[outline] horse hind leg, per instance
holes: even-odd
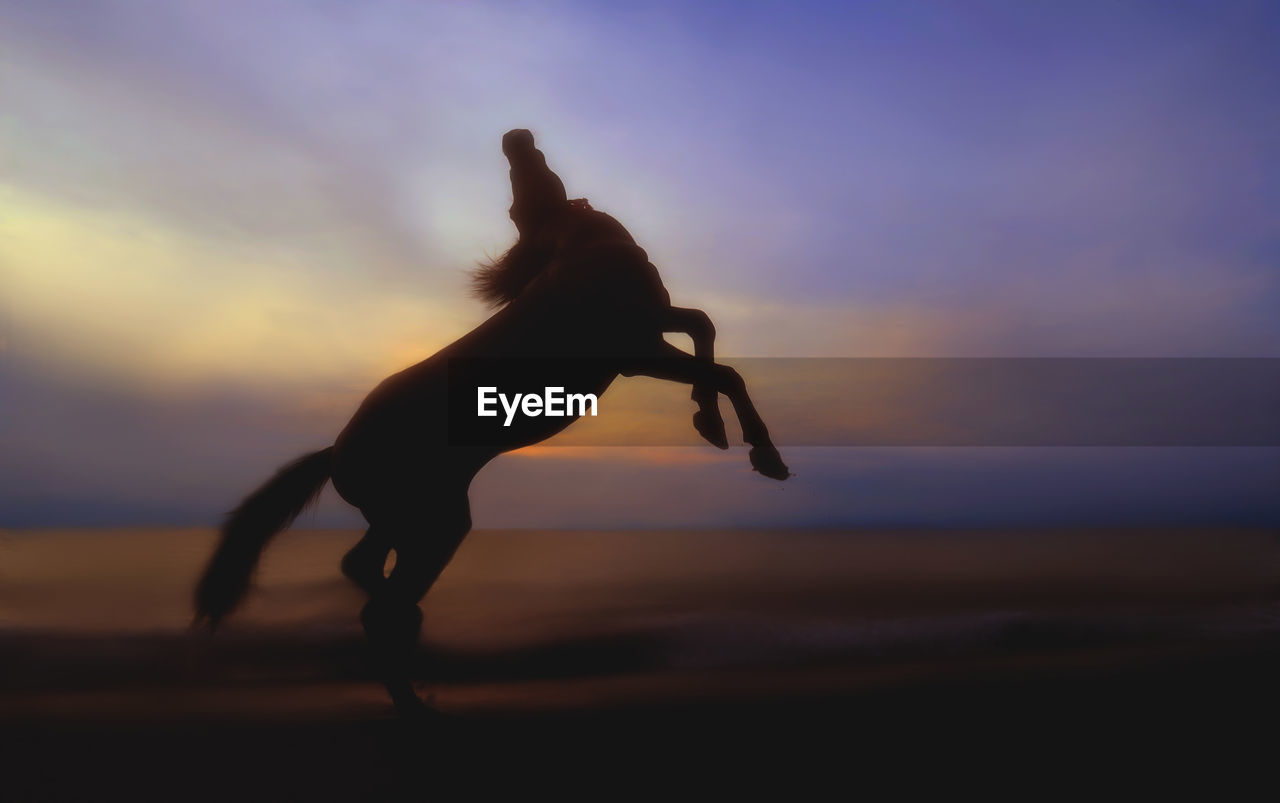
[[[392,545],[381,528],[370,527],[356,545],[346,553],[341,562],[341,569],[344,575],[369,595],[374,595],[385,580],[385,569],[386,561],[392,549]]]
[[[414,660],[417,650],[422,613],[418,605],[442,572],[470,528],[471,524],[467,495],[463,492],[428,505],[424,511],[428,515],[398,516],[375,526],[384,531],[396,553],[396,564],[389,576],[376,586],[361,614],[361,620],[380,675],[399,713],[404,716],[420,716],[430,714],[430,709],[418,697],[414,689]]]

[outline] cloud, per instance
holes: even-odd
[[[220,384],[367,383],[441,346],[465,327],[458,314],[429,296],[385,294],[356,276],[314,275],[294,258],[241,242],[199,238],[132,215],[71,207],[0,188],[0,284],[4,286],[11,351],[67,369],[167,385]]]

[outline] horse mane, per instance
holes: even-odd
[[[512,247],[495,259],[479,262],[471,277],[473,295],[495,308],[502,307],[514,300],[525,288],[551,261],[553,246],[548,242],[545,228],[536,236],[520,236]],[[567,200],[562,214],[578,214],[595,211],[586,198]]]
[[[502,307],[514,300],[525,288],[548,264],[551,255],[545,249],[537,247],[526,238],[520,237],[514,245],[498,257],[479,263],[471,277],[473,295],[493,307]]]

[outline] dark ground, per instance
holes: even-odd
[[[1059,792],[1147,799],[1158,791],[1177,790],[1209,799],[1275,798],[1278,646],[1255,645],[1103,667],[1007,668],[942,682],[901,681],[815,697],[798,688],[762,698],[455,716],[425,725],[411,725],[387,716],[249,716],[209,712],[197,717],[59,717],[9,720],[0,725],[8,800],[290,800],[467,799],[484,792],[522,795],[577,793],[605,801],[636,792],[653,799],[716,798],[731,792],[781,792],[789,799],[848,798],[889,787],[901,794],[931,790],[968,795],[998,790],[1034,800]]]
[[[212,531],[0,532],[0,803],[46,800],[275,801],[647,799],[982,799],[996,793],[1034,802],[1045,798],[1150,800],[1171,793],[1202,800],[1276,799],[1280,661],[1280,544],[1270,532],[831,533],[809,532],[481,532],[467,542],[425,604],[423,668],[442,718],[424,725],[398,721],[372,676],[355,617],[361,601],[335,569],[351,533],[291,533],[271,548],[247,607],[217,637],[187,632],[192,581],[212,543]]]

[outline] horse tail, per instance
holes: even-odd
[[[223,618],[233,611],[248,590],[253,572],[267,543],[273,536],[287,528],[293,521],[318,495],[330,477],[333,446],[300,458],[282,467],[275,476],[246,498],[229,515],[221,529],[221,539],[197,585],[195,599],[196,610],[195,625],[206,625],[214,631]]]

